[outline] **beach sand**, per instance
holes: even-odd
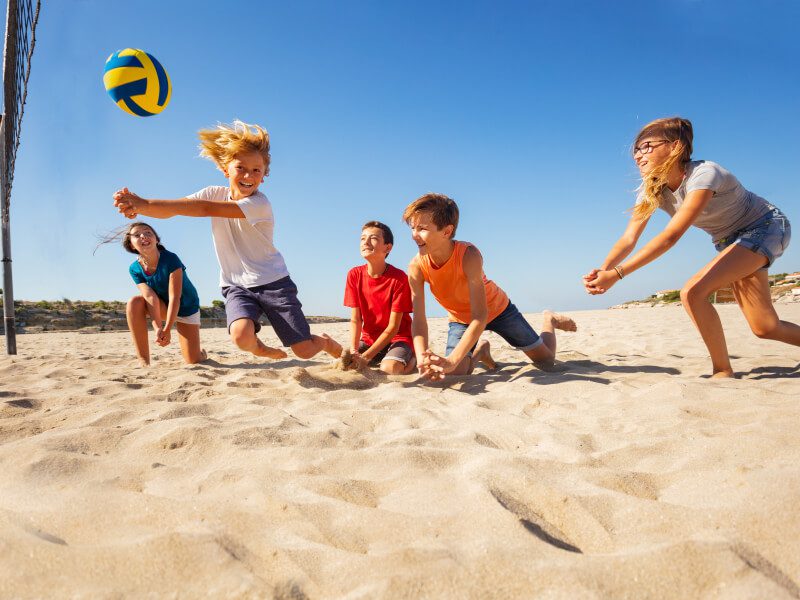
[[[211,360],[201,365],[183,366],[176,346],[155,349],[152,369],[138,368],[127,333],[55,333],[18,336],[19,356],[0,358],[0,598],[220,597],[225,598],[800,598],[800,349],[753,337],[736,306],[719,307],[739,380],[708,381],[710,361],[697,333],[680,306],[572,313],[580,331],[559,336],[559,366],[549,373],[536,369],[494,334],[488,334],[499,369],[424,385],[414,378],[337,371],[330,360],[264,362],[236,350],[222,328],[201,331]],[[444,347],[446,321],[431,320],[433,349]],[[800,303],[776,306],[781,317],[800,323]],[[344,343],[348,325],[314,325]],[[277,343],[270,329],[265,329],[267,343]],[[538,330],[540,315],[527,315]]]

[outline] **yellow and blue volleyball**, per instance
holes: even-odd
[[[169,102],[171,95],[171,82],[163,66],[150,54],[140,49],[126,48],[110,55],[105,64],[103,80],[106,91],[120,108],[132,115],[143,117],[155,115],[163,111]]]

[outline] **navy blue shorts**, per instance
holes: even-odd
[[[486,325],[486,330],[494,331],[514,347],[524,352],[538,347],[544,342],[519,311],[513,303],[509,302],[505,310]],[[447,344],[445,356],[449,355],[460,341],[469,325],[458,322],[449,322]],[[475,347],[470,350],[471,354]]]
[[[245,318],[254,322],[256,333],[261,329],[260,319],[263,314],[272,326],[281,343],[287,347],[300,342],[311,339],[311,332],[307,321],[302,311],[301,304],[297,296],[297,288],[288,276],[272,283],[252,288],[246,288],[239,286],[229,286],[221,289],[224,296],[228,331],[234,321]]]

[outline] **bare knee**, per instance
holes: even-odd
[[[246,319],[239,319],[231,324],[229,332],[232,342],[241,349],[249,349],[256,340],[255,329],[253,322]]]
[[[396,360],[383,360],[380,364],[380,370],[385,373],[391,375],[398,375],[406,373],[406,366],[403,362]]]
[[[146,309],[146,302],[143,296],[138,295],[130,298],[126,306],[126,311],[129,315],[133,314],[140,313]]]
[[[776,319],[764,319],[754,323],[750,323],[751,331],[758,337],[762,339],[774,339],[779,328],[779,321]]]
[[[693,306],[703,302],[708,302],[710,293],[699,281],[691,280],[683,286],[680,292],[680,299],[684,306]]]

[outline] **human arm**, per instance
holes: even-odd
[[[488,312],[483,272],[483,263],[481,254],[475,246],[469,246],[466,251],[463,258],[462,267],[467,280],[470,303],[471,318],[467,328],[461,339],[448,357],[443,357],[433,354],[429,354],[428,359],[431,364],[431,369],[441,376],[454,370],[476,344],[484,330],[488,321]]]
[[[620,268],[622,275],[626,276],[655,260],[672,248],[691,226],[707,205],[714,193],[712,189],[700,189],[688,193],[684,202],[662,231],[653,238],[631,257],[623,263],[614,264],[610,259],[618,258],[609,254],[601,269],[596,272],[594,277],[590,280],[585,279],[585,285],[589,294],[602,294],[613,286],[620,278],[614,267]]]
[[[372,345],[359,355],[367,362],[371,361],[379,352],[385,348],[398,333],[401,325],[401,321],[404,313],[392,311],[390,314],[389,322],[385,330],[374,341]]]
[[[428,327],[425,310],[424,283],[422,271],[414,259],[410,264],[408,270],[408,279],[411,295],[413,312],[412,325],[412,340],[419,372],[424,375],[428,369],[428,362],[426,357],[428,352]]]
[[[243,211],[235,201],[221,201],[187,198],[172,200],[145,199],[130,191],[126,187],[114,193],[114,205],[120,213],[129,218],[141,215],[164,219],[176,216],[237,218],[245,218]]]
[[[166,321],[162,329],[161,337],[156,340],[159,345],[164,346],[168,345],[171,340],[171,329],[177,318],[178,311],[180,306],[180,300],[182,292],[183,274],[183,268],[178,268],[170,273],[169,282],[169,301],[167,307],[167,311]]]
[[[350,328],[350,348],[352,353],[357,353],[360,343],[360,339],[362,327],[362,321],[361,312],[358,307],[353,307],[351,311]]]
[[[156,331],[156,340],[160,338],[163,327],[163,323],[161,313],[161,301],[153,289],[147,283],[137,283],[137,287],[139,290],[146,303],[148,312],[151,318],[154,330]]]

